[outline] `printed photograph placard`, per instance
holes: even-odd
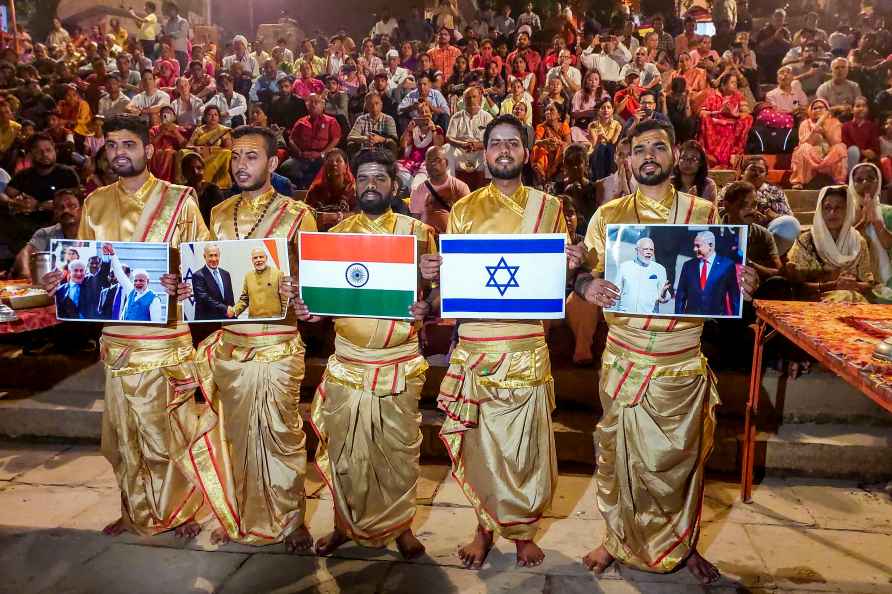
[[[740,286],[741,269],[746,261],[748,227],[739,225],[629,225],[609,224],[607,228],[605,268],[605,278],[620,288],[620,298],[615,306],[604,311],[615,313],[675,317],[741,318],[743,301]]]
[[[56,315],[59,320],[149,324],[165,324],[168,316],[169,298],[160,282],[160,277],[169,271],[169,246],[165,243],[118,242],[53,239],[51,245],[55,267],[63,273],[63,280],[55,295]]]
[[[286,318],[288,303],[280,297],[279,286],[281,278],[291,276],[286,240],[282,238],[255,239],[193,242],[180,244],[180,270],[182,277],[192,288],[192,296],[182,303],[183,321],[192,322],[273,321]]]

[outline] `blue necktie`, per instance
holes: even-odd
[[[212,271],[214,277],[220,291],[221,296],[225,297],[224,290],[221,278],[218,269],[214,268]]]
[[[80,285],[76,284],[72,284],[72,290],[70,293],[69,297],[75,306],[79,306],[79,301]]]

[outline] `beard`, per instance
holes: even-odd
[[[254,178],[249,182],[244,185],[241,184],[236,181],[236,184],[242,192],[249,192],[256,191],[264,187],[266,181],[262,179],[258,179]]]
[[[512,180],[521,177],[523,169],[523,164],[515,162],[514,164],[509,165],[489,164],[490,172],[493,178],[504,180]]]
[[[361,211],[367,214],[374,215],[381,215],[389,208],[390,204],[389,197],[385,197],[379,192],[372,190],[367,190],[360,195],[358,199],[358,204]]]
[[[647,186],[657,186],[665,182],[671,175],[672,171],[672,167],[664,168],[659,164],[655,164],[659,169],[653,173],[647,174],[642,173],[641,170],[644,166],[644,164],[637,169],[633,169],[633,175],[635,179],[640,185]]]
[[[110,162],[109,165],[111,171],[120,177],[125,178],[134,177],[143,173],[146,169],[147,163],[147,159],[144,157],[139,160],[125,159],[123,163],[116,159]]]

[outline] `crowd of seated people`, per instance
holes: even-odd
[[[443,232],[451,204],[489,182],[483,157],[483,128],[497,114],[512,113],[525,124],[530,157],[525,182],[562,196],[580,235],[600,205],[637,189],[625,134],[636,123],[653,118],[672,124],[677,138],[676,188],[711,201],[732,221],[757,227],[762,247],[756,256],[767,278],[784,278],[800,299],[875,300],[877,284],[892,287],[892,211],[886,191],[892,181],[892,38],[879,14],[791,14],[778,10],[754,20],[743,1],[735,23],[718,19],[714,37],[699,35],[695,16],[625,14],[619,1],[612,18],[596,21],[593,11],[568,6],[540,15],[531,6],[515,18],[501,2],[467,23],[456,10],[410,13],[395,30],[377,23],[358,41],[345,33],[268,46],[237,34],[220,43],[192,43],[181,53],[161,31],[154,41],[129,35],[119,24],[104,23],[88,33],[56,22],[44,43],[25,42],[0,52],[0,200],[4,205],[1,259],[10,264],[37,231],[53,226],[55,191],[74,188],[77,196],[114,181],[103,153],[102,119],[121,113],[137,114],[151,124],[152,174],[195,187],[205,216],[226,196],[238,191],[228,172],[233,128],[246,123],[270,127],[278,136],[280,165],[273,185],[316,209],[322,230],[335,225],[355,208],[349,160],[358,150],[373,146],[389,151],[396,160],[405,209]],[[785,191],[805,188],[823,191],[804,210],[814,210],[813,220],[798,220]],[[592,328],[574,322],[570,326],[590,335]],[[576,358],[588,361],[588,351],[580,346]],[[720,183],[715,171],[728,170]]]

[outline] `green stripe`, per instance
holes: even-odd
[[[364,316],[388,318],[406,318],[410,317],[409,309],[414,302],[415,295],[413,291],[363,289],[328,288],[302,286],[301,291],[303,300],[312,313],[324,315],[345,316]]]

